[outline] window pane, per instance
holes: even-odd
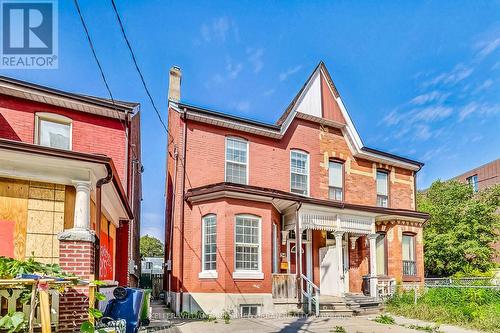
[[[309,174],[308,155],[302,152],[292,151],[291,154],[290,167],[291,173],[290,177],[291,183],[291,192],[303,195],[308,195],[308,180]]]
[[[403,260],[413,261],[415,260],[414,249],[415,249],[414,244],[414,237],[409,235],[403,235]]]
[[[386,260],[385,255],[385,235],[383,234],[379,234],[376,241],[376,264],[377,274],[380,275],[385,275],[386,273],[385,264]]]
[[[247,184],[247,148],[248,146],[246,141],[241,140],[233,138],[226,138],[226,181],[236,183],[243,184]]]
[[[388,174],[383,172],[377,172],[377,194],[387,196],[388,194]]]
[[[343,167],[341,163],[335,162],[330,162],[329,165],[329,185],[332,187],[342,188],[343,186],[343,178],[342,171]]]
[[[384,195],[377,195],[377,206],[380,207],[388,207],[388,197]]]
[[[70,149],[70,125],[50,121],[42,119],[40,119],[39,124],[39,145],[46,146],[55,148],[66,149]]]
[[[203,259],[204,263],[203,266],[203,270],[216,270],[216,218],[215,216],[208,216],[203,219],[204,236]]]
[[[259,218],[245,217],[238,216],[236,217],[235,238],[235,243],[236,270],[259,270],[259,264],[260,260],[259,256],[260,242],[259,238],[260,228]]]

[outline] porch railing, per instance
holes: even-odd
[[[395,294],[396,290],[396,281],[394,278],[384,277],[378,277],[377,292],[378,297],[379,297],[384,300],[389,298],[393,296]]]
[[[272,293],[273,299],[297,299],[297,291],[296,274],[272,274]]]
[[[403,260],[403,275],[406,276],[415,276],[416,274],[416,262],[412,260]]]
[[[301,274],[301,281],[300,286],[302,295],[306,298],[308,306],[308,312],[311,313],[312,311],[312,306],[314,302],[315,308],[315,315],[319,317],[319,301],[320,289],[309,279],[305,275]],[[305,288],[303,287],[305,283]]]
[[[2,317],[8,313],[17,312],[22,312],[25,314],[25,318],[30,318],[31,306],[32,305],[21,302],[22,297],[23,289],[0,289],[0,317]],[[49,292],[49,299],[51,318],[51,323],[57,327],[59,316],[59,294],[57,290],[52,290],[52,288]],[[40,325],[41,321],[41,315],[39,307],[35,313],[34,321],[35,327]]]

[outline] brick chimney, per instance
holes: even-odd
[[[182,73],[180,68],[176,66],[172,66],[170,70],[169,77],[169,86],[168,97],[169,101],[178,102],[180,101],[180,89]]]

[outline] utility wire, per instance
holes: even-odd
[[[123,122],[120,116],[120,113],[117,108],[114,97],[111,90],[107,80],[102,66],[96,53],[95,48],[82,13],[79,5],[78,0],[74,0],[75,7],[79,16],[91,50],[94,58],[99,69],[101,77],[103,81],[111,100],[114,109],[117,114],[117,117],[121,124],[123,128],[125,134],[128,141],[129,139],[128,133],[126,127],[126,126]],[[138,159],[135,150],[131,149],[135,159]]]
[[[166,125],[162,118],[160,113],[156,105],[148,88],[143,75],[140,69],[133,50],[125,31],[121,18],[118,11],[114,0],[111,0],[111,3],[121,30],[124,39],[130,52],[133,61],[136,69],[140,77],[140,79],[148,97],[157,115],[159,120],[163,127],[166,133],[170,136],[170,134]]]

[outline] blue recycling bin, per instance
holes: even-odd
[[[140,317],[144,294],[143,290],[135,288],[130,288],[116,287],[114,293],[115,299],[110,300],[106,307],[104,314],[104,317],[108,317],[115,320],[124,319],[126,322],[126,333],[137,333],[140,325]]]

